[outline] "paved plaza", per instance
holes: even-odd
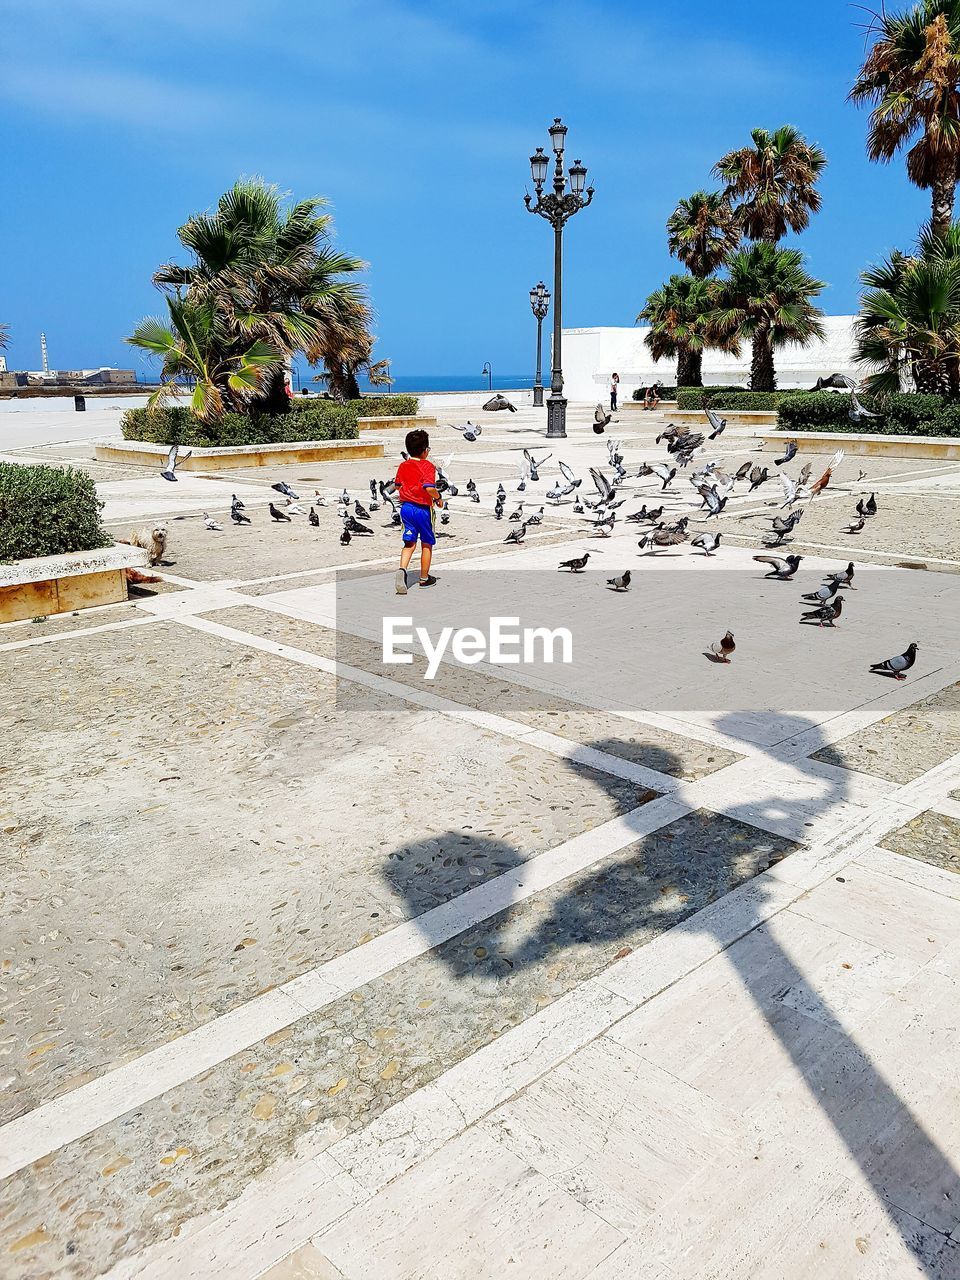
[[[636,470],[663,457],[663,416],[626,410],[612,427],[631,476],[612,536],[599,537],[571,505],[545,502],[560,458],[582,477],[607,464],[607,440],[591,433],[592,405],[574,405],[567,440],[546,442],[543,410],[487,416],[476,444],[440,426],[432,448],[460,488],[435,554],[436,588],[393,595],[399,536],[383,506],[366,521],[374,533],[339,545],[338,492],[369,502],[369,480],[393,477],[403,432],[384,432],[385,459],[160,478],[153,471],[94,461],[89,441],[4,446],[3,459],[79,465],[94,475],[113,536],[162,520],[169,526],[168,562],[124,604],[0,628],[4,927],[0,963],[0,1275],[6,1280],[208,1280],[807,1280],[952,1280],[960,1265],[960,461],[848,456],[783,549],[805,557],[794,582],[771,581],[753,557],[782,501],[777,480],[735,496],[709,526],[683,471],[666,491]],[[384,666],[382,620],[402,613],[432,633],[501,615],[573,633],[573,662],[462,665],[447,656],[430,680],[425,658]],[[626,513],[663,502],[664,517],[723,534],[714,558],[683,544],[643,555]],[[800,597],[853,559],[857,571],[835,628],[799,625]],[[266,508],[285,479],[306,507],[321,492],[320,525],[270,522]],[[704,458],[774,465],[748,429],[731,427]],[[867,670],[916,640],[917,664],[902,683]],[[518,547],[503,544],[518,502],[545,515]],[[517,493],[523,448],[552,455],[539,482]],[[860,534],[847,534],[857,499],[875,493],[879,510]],[[730,628],[738,646],[729,665],[712,661],[709,647]],[[251,526],[229,523],[231,495],[245,502]],[[558,564],[590,550],[583,574],[558,572]],[[833,450],[798,457],[819,475]],[[494,520],[494,491],[504,484],[507,516]],[[629,592],[606,586],[629,567]]]

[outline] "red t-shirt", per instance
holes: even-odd
[[[409,502],[424,506],[432,505],[434,496],[433,491],[425,488],[426,485],[435,486],[437,473],[434,464],[427,458],[415,459],[411,458],[401,462],[396,473],[396,481],[399,491],[400,502]]]

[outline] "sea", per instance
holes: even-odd
[[[448,392],[498,390],[516,390],[532,387],[534,378],[530,372],[501,375],[496,373],[491,378],[485,375],[394,375],[391,387],[374,387],[361,378],[362,392],[374,394],[423,394],[431,392]],[[295,366],[294,377],[295,389],[305,386],[312,392],[322,389],[323,385],[313,382],[313,371],[305,371]],[[141,371],[137,370],[137,382],[151,383],[157,377],[154,370]]]

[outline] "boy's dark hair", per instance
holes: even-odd
[[[415,458],[420,458],[429,446],[429,437],[427,432],[422,429],[416,429],[407,433],[405,440],[406,453]]]

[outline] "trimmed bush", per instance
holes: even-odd
[[[934,434],[949,437],[960,437],[960,405],[954,403],[946,406],[942,409],[936,420],[937,431],[928,433],[915,432],[917,434]]]
[[[744,393],[746,389],[741,386],[721,385],[723,386],[683,387],[678,388],[676,398],[678,403],[677,407],[682,410],[691,409],[702,409],[707,406],[714,407],[714,402],[718,396],[725,394]]]
[[[793,432],[800,431],[861,432],[867,434],[935,436],[960,434],[960,406],[947,404],[940,396],[905,393],[876,397],[866,394],[857,396],[864,407],[878,414],[877,418],[854,424],[849,418],[850,400],[846,393],[808,392],[784,396],[779,405],[778,422],[781,429]]]
[[[125,439],[168,445],[173,444],[201,447],[219,447],[344,439],[356,439],[358,435],[357,416],[350,406],[319,398],[303,403],[297,411],[282,415],[252,417],[231,412],[213,424],[201,423],[185,406],[128,409],[121,418],[121,429]]]
[[[319,406],[348,407],[356,418],[379,416],[412,416],[417,413],[419,405],[418,396],[406,394],[397,395],[372,395],[349,401],[343,406],[332,400],[321,397],[295,397],[291,402],[292,411],[299,413],[313,409]]]
[[[0,561],[5,562],[77,551],[87,551],[112,545],[112,539],[100,523],[100,513],[103,504],[97,497],[94,481],[88,473],[72,468],[0,463]]]
[[[778,423],[780,427],[793,431],[807,430],[822,431],[858,431],[864,428],[851,423],[848,416],[851,402],[847,393],[825,392],[800,392],[783,395],[778,406]],[[866,395],[859,397],[864,407],[874,411],[878,410],[873,397]],[[881,419],[871,420],[869,430],[881,430]]]
[[[881,404],[887,424],[886,429],[900,434],[917,435],[928,435],[939,434],[939,429],[935,431],[931,429],[935,424],[939,427],[939,420],[946,406],[946,402],[943,397],[936,395],[912,393],[900,393],[884,397]]]

